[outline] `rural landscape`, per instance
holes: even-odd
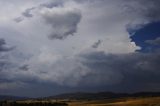
[[[0,106],[160,106],[160,0],[0,0]]]
[[[98,93],[84,93],[80,92],[78,93],[73,93],[63,94],[55,96],[42,98],[24,98],[8,97],[10,96],[3,98],[1,96],[1,99],[0,106],[160,106],[160,93],[156,92],[144,92],[131,94],[123,93],[102,92]]]

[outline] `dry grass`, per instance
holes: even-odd
[[[148,98],[131,98],[115,99],[101,100],[89,101],[74,101],[68,102],[69,106],[160,106],[160,97],[152,97]]]
[[[91,101],[83,100],[79,101],[81,100],[51,100],[47,101],[49,100],[45,101],[47,100],[41,101],[32,100],[20,101],[16,101],[19,103],[34,103],[38,102],[45,103],[52,103],[56,102],[61,103],[66,103],[70,106],[160,106],[160,97],[153,97],[143,98],[137,97],[139,98],[127,98],[113,99],[97,100],[89,100]]]

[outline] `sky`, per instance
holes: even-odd
[[[0,95],[11,95],[33,97],[41,97],[53,95],[70,92],[98,92],[102,91],[123,92],[157,91],[160,91],[160,12],[160,0],[0,0],[0,15],[1,13],[0,22]]]

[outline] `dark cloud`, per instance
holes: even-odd
[[[9,47],[5,45],[7,45],[4,39],[1,38],[0,41],[0,75],[1,73],[1,72],[8,69],[8,66],[9,68],[11,64],[10,63],[8,59],[8,56],[6,52],[8,52],[14,49],[12,48],[14,47]],[[1,74],[0,76],[1,78]],[[1,89],[1,85],[0,87]],[[0,82],[0,84],[1,84],[1,83]]]
[[[142,16],[142,18],[152,22],[153,21],[159,21],[160,19],[160,9],[159,4],[160,6],[160,1],[158,0],[123,0],[125,5],[123,5],[130,14],[135,13]]]
[[[41,9],[45,7],[46,8],[50,8],[50,9],[54,7],[58,7],[63,6],[63,2],[60,0],[58,1],[54,1],[41,4],[35,7],[27,8],[22,14],[22,16],[29,18],[33,17],[32,11],[36,9]],[[14,20],[19,22],[20,19],[22,21],[21,17],[17,17],[19,18],[14,18],[16,19]]]
[[[60,60],[54,64],[49,65],[48,63],[47,66],[43,63],[35,66],[34,70],[30,69],[28,65],[23,65],[19,67],[20,71],[11,72],[14,73],[12,77],[11,76],[7,74],[11,71],[9,71],[6,73],[2,74],[3,76],[0,78],[6,78],[6,80],[19,81],[21,81],[21,83],[27,83],[30,87],[30,84],[35,84],[43,82],[44,83],[49,84],[53,84],[56,86],[66,87],[66,88],[71,86],[76,89],[82,88],[87,91],[89,87],[93,87],[94,90],[99,89],[102,87],[101,89],[106,90],[112,90],[121,91],[125,89],[127,91],[153,90],[154,90],[155,86],[157,90],[160,89],[159,82],[160,84],[160,77],[159,79],[160,71],[159,73],[160,67],[160,54],[159,52],[145,53],[140,53],[118,54],[106,54],[103,52],[94,52],[86,54],[82,54],[77,57],[69,59],[64,59]],[[35,69],[36,67],[37,69],[36,71]],[[1,65],[4,66],[4,64]],[[5,77],[8,76],[10,77]]]
[[[29,69],[29,65],[24,65],[18,68],[21,70],[26,71],[30,70]]]
[[[8,68],[6,67],[9,65],[8,61],[4,60],[3,61],[3,57],[0,57],[1,61],[0,62],[0,72]]]
[[[154,85],[158,87],[157,89],[160,89],[160,86],[157,85],[160,83],[160,77],[159,79],[160,74],[159,69],[160,71],[160,54],[159,52],[155,53],[138,53],[124,54],[118,55],[110,54],[107,55],[103,52],[95,52],[97,53],[93,53],[86,55],[86,54],[81,57],[84,57],[86,59],[83,64],[89,67],[92,71],[86,78],[83,79],[87,80],[84,82],[93,81],[93,84],[92,84],[93,86],[95,82],[94,81],[99,81],[99,84],[102,85],[110,85],[115,86],[119,88],[119,90],[123,88],[123,87],[117,86],[124,83],[127,88],[127,90],[138,90],[136,91],[143,89],[145,90],[147,86],[152,85]],[[147,88],[148,90],[152,90],[155,88],[149,87],[151,88]],[[135,85],[134,88],[133,87],[132,89],[133,85]]]
[[[18,17],[12,20],[14,20],[14,21],[18,23],[24,20],[23,17]]]
[[[33,9],[34,11],[35,7],[31,7],[33,8],[29,8],[25,10],[22,14],[23,16],[31,18],[29,17],[33,17],[33,14],[31,13]]]
[[[47,3],[40,4],[39,8],[40,7],[53,8],[54,7],[62,7],[63,5],[62,1],[60,0],[59,1],[55,1]]]
[[[160,45],[160,37],[157,38],[153,40],[146,40],[145,42],[152,45]]]
[[[5,40],[1,38],[0,39],[0,52],[5,52],[9,51],[13,49],[12,47],[7,47],[6,44]]]
[[[152,0],[154,1],[149,0],[145,1],[147,0],[141,0],[143,1],[139,1],[142,5],[146,5],[149,7],[144,8],[144,10],[146,13],[145,12],[146,17],[148,17],[150,19],[155,21],[160,20],[160,9],[159,4],[160,6],[160,1],[158,0]]]
[[[99,46],[102,42],[103,41],[99,40],[93,44],[92,47],[94,48],[98,48]]]
[[[65,8],[59,8],[61,9],[57,11],[59,12],[53,11],[55,10],[51,11],[53,10],[47,12],[43,14],[43,18],[44,18],[47,24],[51,25],[51,26],[53,30],[51,34],[49,36],[50,39],[65,39],[67,36],[72,35],[77,31],[77,27],[79,22],[80,22],[81,18],[81,14],[79,10],[74,9],[68,10]]]

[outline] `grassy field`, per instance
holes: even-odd
[[[160,97],[139,97],[133,98],[129,97],[129,98],[110,99],[96,100],[55,100],[51,99],[47,100],[31,100],[17,101],[11,102],[13,101],[7,101],[5,104],[4,102],[0,104],[0,106],[160,106]]]
[[[86,101],[74,101],[68,102],[69,106],[160,106],[160,97],[151,97],[147,98],[129,98],[113,99],[102,100]]]

